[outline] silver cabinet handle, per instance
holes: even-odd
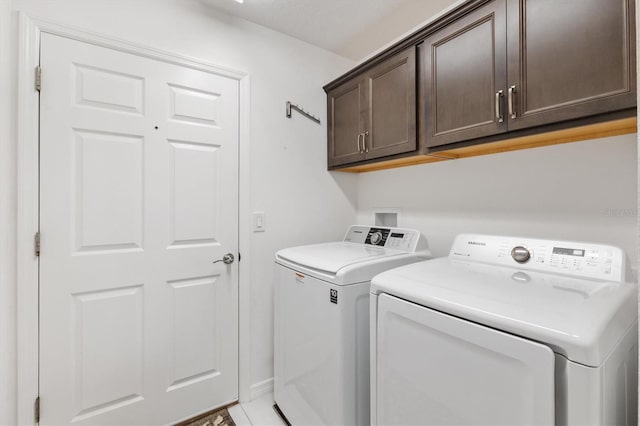
[[[514,109],[514,94],[515,94],[517,90],[515,85],[513,85],[508,88],[509,93],[508,102],[509,113],[511,118],[513,119],[517,118],[517,115]]]
[[[501,99],[503,95],[503,90],[499,90],[495,95],[495,104],[496,118],[498,122],[498,123],[502,123],[504,120],[502,112],[502,104]]]
[[[364,150],[365,142],[364,140],[365,136],[365,132],[363,132],[358,135],[358,151],[360,154],[364,154]],[[360,136],[362,136],[362,148],[360,148]]]
[[[369,152],[369,150],[366,144],[366,137],[368,134],[368,132],[364,132],[363,135],[363,144],[364,152],[367,153]]]
[[[234,255],[232,253],[228,253],[224,255],[222,259],[215,260],[213,263],[216,264],[214,263],[222,262],[228,265],[233,263],[235,259]]]

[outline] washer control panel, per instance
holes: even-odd
[[[493,236],[469,234],[465,234],[457,236],[448,257],[452,258],[517,267],[524,269],[603,280],[621,282],[625,280],[625,253],[619,248],[613,246],[596,244],[523,238]]]
[[[416,252],[419,248],[419,241],[421,241],[421,236],[419,231],[408,229],[384,227],[351,226],[345,237],[344,241],[360,244],[395,249],[407,252]]]
[[[389,229],[379,228],[370,228],[367,235],[365,242],[367,244],[375,245],[384,246],[386,242],[389,235],[390,231]]]

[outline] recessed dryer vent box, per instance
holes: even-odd
[[[377,226],[394,227],[398,227],[399,225],[400,209],[388,208],[383,209],[374,209],[374,224]]]

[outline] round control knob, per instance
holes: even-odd
[[[375,245],[378,245],[379,241],[380,243],[383,237],[381,233],[382,232],[375,232],[371,234],[370,238],[370,242]]]
[[[511,254],[512,257],[516,262],[521,263],[525,263],[530,259],[532,254],[529,249],[523,246],[517,246],[512,249]]]

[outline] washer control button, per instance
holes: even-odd
[[[526,263],[530,259],[532,254],[530,250],[523,246],[515,246],[511,251],[511,255],[514,260],[519,263]]]

